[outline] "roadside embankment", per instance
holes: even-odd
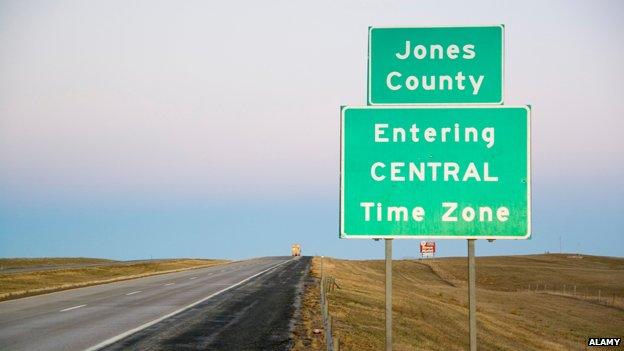
[[[492,257],[477,258],[477,298],[478,344],[480,350],[564,350],[585,348],[588,337],[612,335],[620,336],[624,326],[624,259],[592,256],[554,255],[541,255]],[[394,350],[459,350],[468,348],[467,271],[465,258],[437,258],[433,260],[397,260],[393,262],[393,288]],[[380,260],[356,261],[325,258],[323,264],[324,274],[335,278],[338,287],[328,294],[329,309],[333,322],[333,335],[340,339],[340,350],[383,350],[384,334],[384,262]],[[315,301],[318,297],[317,286],[310,289],[302,314],[308,320],[303,323],[309,329],[320,328],[320,309]],[[311,330],[298,334],[309,346],[318,345]],[[320,277],[320,257],[313,260],[312,276]]]

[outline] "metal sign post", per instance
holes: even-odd
[[[469,337],[470,351],[477,351],[476,322],[476,290],[475,283],[476,279],[475,264],[475,239],[467,239],[468,247],[468,293],[469,315]]]
[[[392,351],[392,239],[385,239],[385,308],[385,351]]]

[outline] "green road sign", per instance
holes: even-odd
[[[398,28],[387,28],[373,27],[369,28],[368,87],[368,105],[387,104],[398,105],[421,104],[431,104],[435,105],[451,103],[474,104],[503,104],[503,48],[504,26],[468,27]]]
[[[343,107],[341,113],[341,157],[340,238],[370,238],[527,239],[530,233],[530,107],[494,106],[430,107]]]

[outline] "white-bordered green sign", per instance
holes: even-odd
[[[504,25],[490,26],[393,28],[381,27],[369,27],[368,87],[368,104],[372,105],[453,104],[503,104],[504,36]]]
[[[340,238],[384,238],[495,239],[527,239],[530,235],[530,109],[526,106],[481,106],[441,107],[364,106],[360,107],[342,107],[341,113]]]

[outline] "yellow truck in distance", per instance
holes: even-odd
[[[295,257],[296,256],[301,256],[301,245],[299,244],[293,244],[291,248],[291,256]]]

